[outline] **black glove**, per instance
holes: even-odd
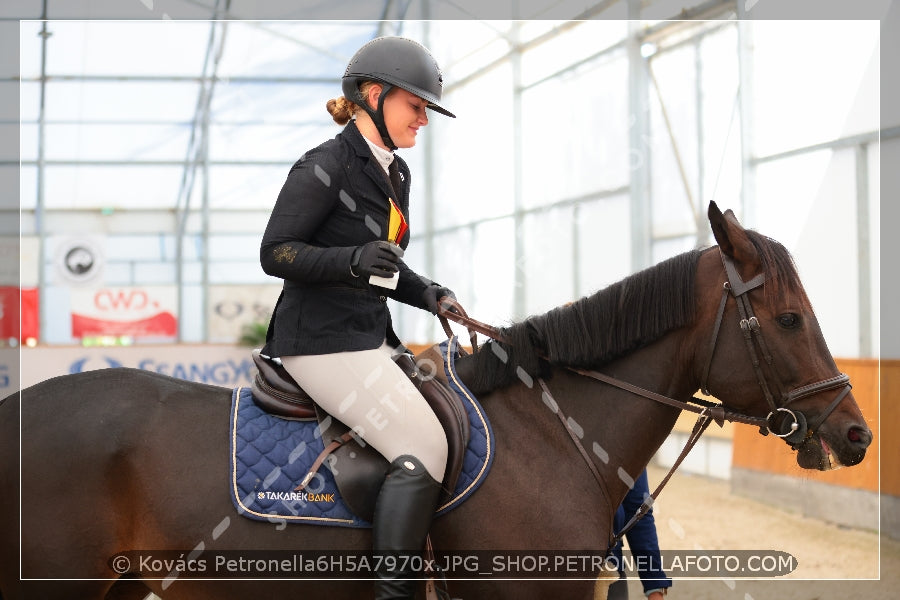
[[[437,314],[439,308],[438,301],[446,295],[456,301],[456,296],[451,290],[436,283],[432,283],[423,291],[423,298],[426,309],[433,314]],[[454,308],[444,305],[443,308],[456,312]]]
[[[400,246],[384,240],[377,240],[355,248],[351,261],[351,272],[355,277],[363,276],[367,277],[374,275],[381,277],[389,277],[399,270],[398,263],[404,252]]]

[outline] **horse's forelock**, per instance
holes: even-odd
[[[789,251],[779,242],[753,231],[746,231],[756,250],[760,260],[762,269],[766,276],[765,288],[766,301],[771,304],[779,297],[796,297],[807,302],[806,295],[801,284],[795,261]]]

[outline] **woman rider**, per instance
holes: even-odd
[[[343,96],[326,103],[333,120],[346,127],[334,138],[305,153],[291,168],[273,209],[260,247],[261,265],[266,273],[284,280],[283,290],[275,308],[262,354],[280,358],[285,368],[321,407],[353,429],[389,461],[389,470],[377,500],[373,522],[373,543],[376,555],[421,551],[437,505],[447,457],[447,442],[440,424],[423,397],[390,357],[403,349],[392,328],[387,297],[436,313],[439,299],[453,292],[415,273],[401,258],[408,243],[410,173],[406,163],[392,151],[414,146],[419,129],[428,124],[427,108],[451,117],[456,116],[440,106],[442,74],[430,52],[415,41],[398,37],[381,37],[368,42],[351,58],[342,80]],[[416,584],[409,570],[380,568],[375,599],[413,598]]]

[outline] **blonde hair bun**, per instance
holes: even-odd
[[[327,101],[326,108],[333,119],[338,125],[346,125],[357,109],[356,105],[343,96]]]

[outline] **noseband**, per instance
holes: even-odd
[[[759,320],[754,314],[749,292],[763,285],[766,274],[760,273],[746,283],[741,279],[732,259],[720,251],[726,274],[726,280],[713,331],[708,358],[701,381],[701,390],[708,395],[708,378],[728,296],[734,296],[740,316],[739,324],[756,377],[770,410],[760,431],[764,436],[770,431],[790,445],[795,450],[815,433],[824,421],[851,390],[848,375],[842,374],[785,392],[781,383],[781,378],[764,338]],[[791,402],[833,389],[841,389],[830,405],[809,425],[806,416],[799,410],[789,408]],[[769,385],[770,379],[774,382],[778,395],[778,402]],[[771,378],[766,378],[765,369],[771,373]]]

